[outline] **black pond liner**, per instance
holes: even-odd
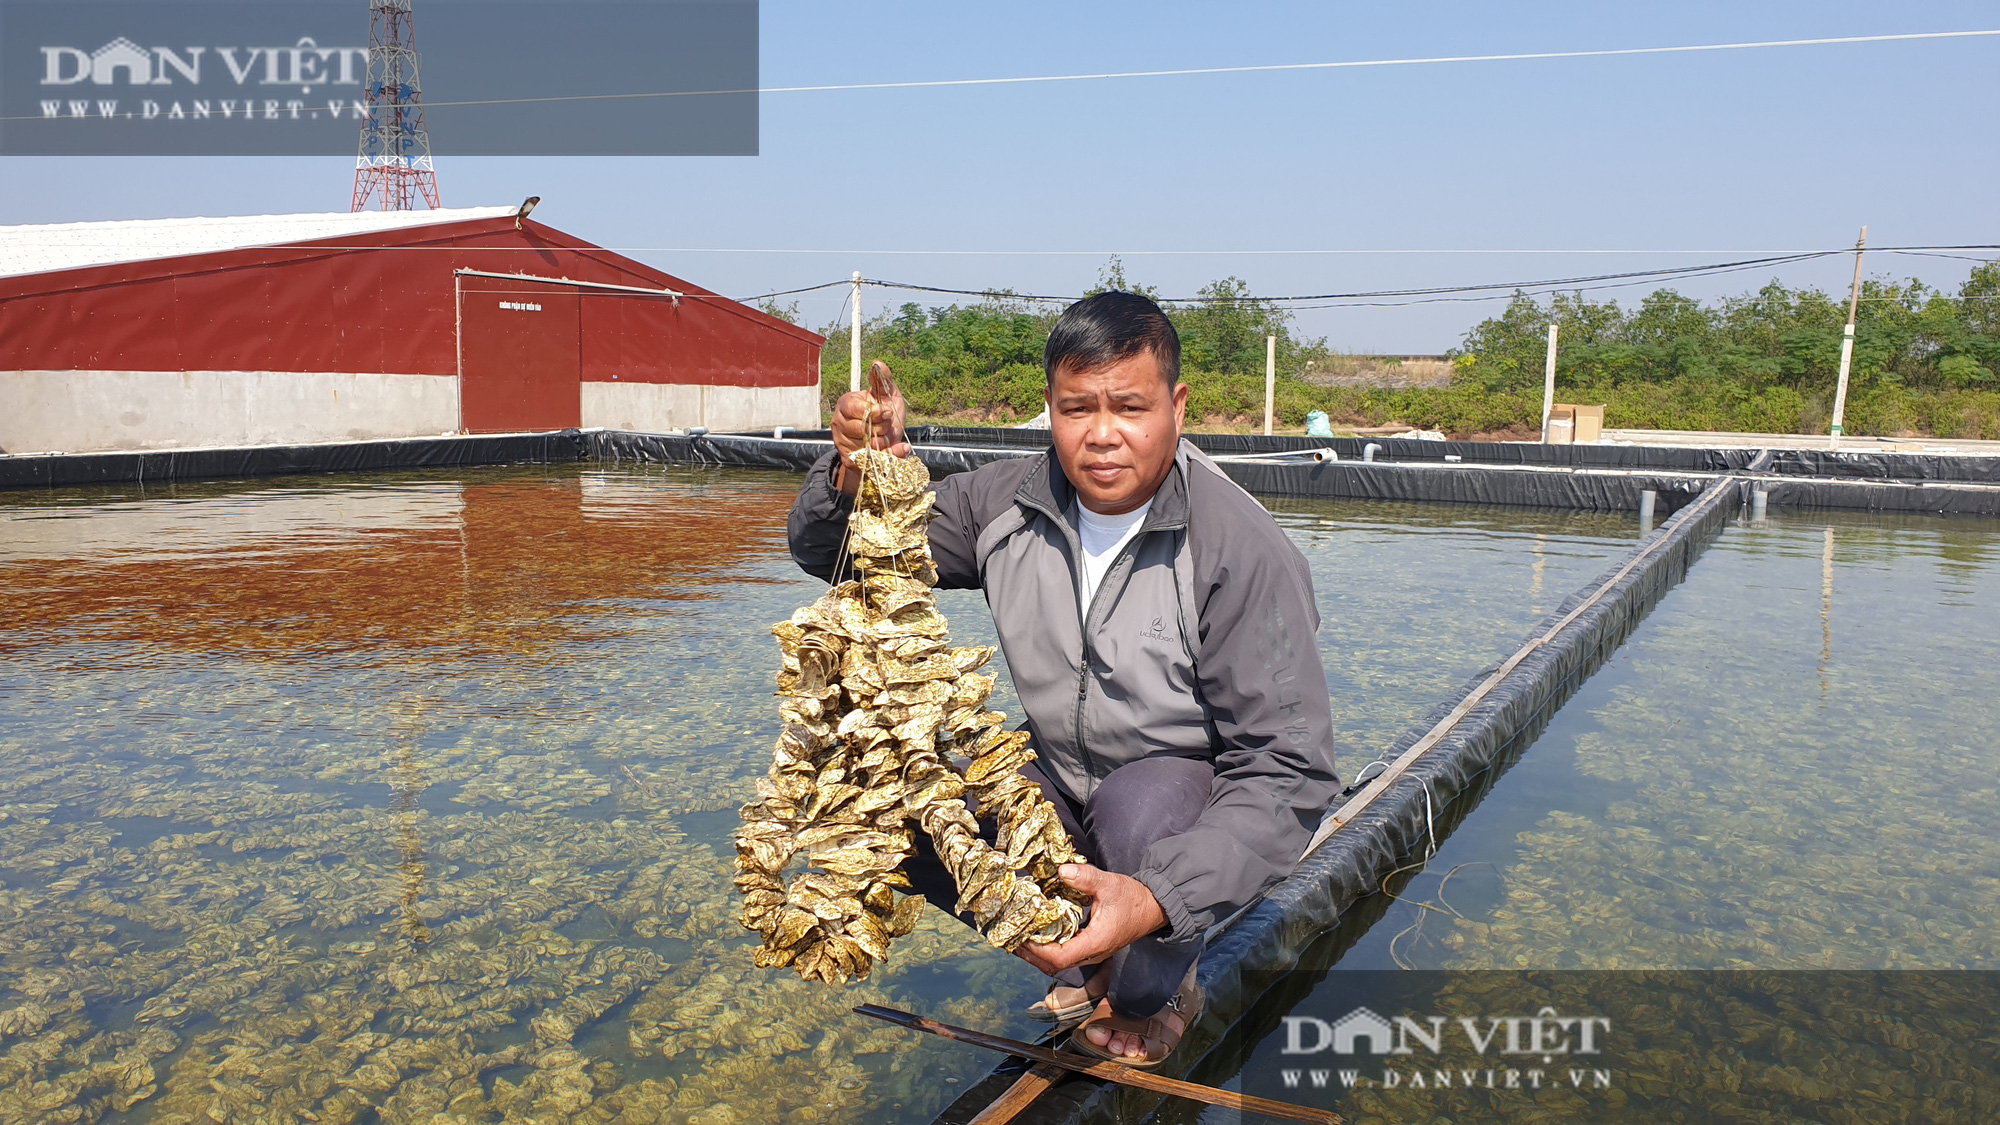
[[[804,472],[834,447],[829,437],[807,435],[783,438],[745,435],[704,435],[696,437],[616,431],[591,431],[585,434],[594,459],[607,462],[630,461]],[[914,451],[936,477],[971,470],[991,462],[1026,455],[1034,451],[1002,448],[962,449],[917,445]]]
[[[130,482],[162,482],[411,468],[455,467],[515,463],[548,463],[588,459],[589,448],[584,431],[568,430],[527,434],[458,436],[370,441],[129,452],[0,456],[0,489],[44,488]]]
[[[1595,511],[1636,511],[1643,490],[1657,493],[1657,515],[1663,518],[1696,496],[1714,475],[1675,469],[1600,469],[1508,463],[1453,464],[1438,459],[1400,463],[1385,461],[1250,460],[1233,451],[1217,451],[1222,467],[1247,490],[1262,495],[1516,505]],[[596,459],[804,471],[833,447],[823,430],[781,438],[747,434],[667,435],[592,430],[584,435]],[[914,452],[937,476],[966,471],[997,460],[1038,454],[1047,448],[1045,431],[974,431],[970,433],[1044,433],[1041,443],[931,444],[943,427],[918,427],[911,431]],[[1488,443],[1480,447],[1488,451],[1514,448]],[[1438,446],[1436,442],[1403,442],[1408,446]],[[1197,445],[1213,436],[1197,435]],[[1261,442],[1297,440],[1257,438]]]
[[[1293,873],[1212,939],[1198,975],[1208,998],[1205,1013],[1161,1073],[1212,1084],[1227,1080],[1285,1003],[1284,996],[1260,1004],[1272,980],[1296,1000],[1286,975],[1331,932],[1349,931],[1348,944],[1378,918],[1387,898],[1376,894],[1382,880],[1437,830],[1461,819],[1551,715],[1622,641],[1740,509],[1746,494],[1732,476],[1711,481],[1700,497],[1647,536],[1624,561],[1570,596],[1529,635],[1548,638],[1524,657],[1377,797],[1332,834]],[[1062,1080],[1014,1120],[1023,1123],[1136,1120],[1158,1107],[1162,1096],[1087,1079]],[[1440,705],[1383,752],[1380,759],[1391,762],[1425,738],[1500,671],[1498,665],[1475,676],[1458,696]],[[942,1125],[961,1125],[1013,1083],[1019,1068],[1004,1067],[977,1084],[936,1119]],[[1322,948],[1307,970],[1327,965]],[[1576,618],[1549,636],[1573,611]]]
[[[1689,473],[1661,474],[1635,470],[1550,470],[1519,466],[1371,463],[1344,460],[1317,463],[1229,459],[1226,454],[1217,462],[1245,490],[1261,495],[1515,505],[1595,511],[1637,511],[1644,490],[1657,494],[1656,516],[1664,517],[1696,497],[1716,477]]]
[[[1926,481],[2000,484],[2000,455],[1953,455],[1938,453],[1891,453],[1870,451],[1807,450],[1775,450],[1769,471],[1782,475],[1883,480]]]
[[[2000,515],[2000,484],[1965,483],[1955,480],[1834,480],[1791,477],[1762,477],[1743,482],[1741,488],[1746,504],[1753,489],[1768,492],[1768,505],[1774,509],[1813,510],[1829,509],[1938,514]]]
[[[1744,469],[1760,451],[1753,448],[1708,449],[1688,447],[1572,445],[1521,443],[1436,441],[1394,438],[1318,438],[1288,435],[1189,434],[1188,439],[1211,456],[1334,450],[1342,460],[1361,460],[1367,445],[1378,446],[1378,457],[1393,461],[1443,462],[1450,458],[1487,463],[1588,468],[1672,470],[1715,473]],[[1050,445],[1049,430],[927,425],[910,428],[911,441],[928,444],[1039,449]],[[800,437],[828,437],[827,430],[796,434]]]
[[[1532,505],[1587,510],[1636,510],[1642,490],[1656,492],[1660,517],[1678,508],[1718,473],[1767,475],[1798,483],[1810,478],[1865,486],[1851,490],[1769,486],[1774,507],[2000,513],[2000,504],[1974,487],[1952,495],[1896,494],[1866,490],[1870,486],[2000,485],[2000,457],[1831,451],[1580,445],[1196,434],[1191,442],[1229,465],[1231,474],[1253,492],[1276,495]],[[0,490],[129,482],[162,482],[335,472],[591,460],[627,460],[802,471],[831,446],[829,430],[787,431],[786,440],[759,434],[651,434],[600,429],[285,445],[80,454],[0,455]],[[919,454],[938,476],[965,470],[1005,457],[1037,453],[1049,447],[1049,431],[926,425],[910,429]],[[1327,451],[1339,459],[1316,463],[1310,455]],[[1373,463],[1361,460],[1368,445],[1378,446]]]

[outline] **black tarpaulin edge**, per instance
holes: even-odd
[[[1693,499],[1714,477],[1549,472],[1541,470],[1402,465],[1340,461],[1315,463],[1226,460],[1218,462],[1238,485],[1257,495],[1517,505],[1596,511],[1636,511],[1643,491],[1658,493],[1658,513],[1663,516]]]
[[[1516,505],[1595,511],[1636,511],[1642,490],[1656,491],[1659,516],[1665,516],[1695,497],[1713,477],[1613,472],[1565,472],[1527,467],[1464,467],[1440,463],[1415,465],[1391,463],[1225,460],[1218,462],[1239,485],[1258,495]],[[830,439],[799,436],[639,434],[621,431],[591,431],[586,436],[597,460],[624,460],[804,471],[832,447]],[[944,427],[913,427],[913,450],[937,476],[965,471],[996,460],[1039,453],[1044,446],[971,446],[925,444]]]
[[[1341,459],[1318,464],[1275,457],[1261,468],[1256,460],[1227,460],[1232,477],[1262,494],[1529,505],[1597,510],[1634,510],[1640,490],[1656,490],[1666,512],[1701,487],[1677,476],[1749,470],[1793,481],[1827,477],[1830,483],[2000,486],[2000,457],[1833,451],[1615,446],[1544,446],[1531,443],[1376,441],[1384,450],[1373,464],[1359,460],[1365,439],[1246,435],[1189,435],[1198,448],[1225,459],[1332,449]],[[784,440],[757,434],[654,434],[609,430],[453,436],[330,443],[78,454],[0,455],[0,489],[588,459],[621,459],[799,471],[826,450],[830,431],[788,431]],[[926,425],[910,430],[920,455],[939,476],[1047,448],[1048,431]],[[1992,512],[1978,492],[1957,496],[1896,496],[1857,490],[1779,490],[1773,494],[1800,498],[1793,506],[1895,511]],[[1448,475],[1415,477],[1397,468]]]
[[[0,489],[46,488],[129,482],[161,482],[394,469],[584,460],[589,457],[589,444],[581,431],[565,431],[503,435],[477,435],[351,442],[107,453],[0,456]]]
[[[603,461],[629,461],[804,472],[834,447],[829,439],[768,438],[743,435],[706,435],[650,434],[608,430],[587,432],[584,436],[594,458]],[[995,461],[1026,455],[1028,451],[1003,449],[962,449],[913,444],[913,452],[937,477],[967,471]]]
[[[1360,460],[1369,444],[1379,445],[1377,460],[1441,462],[1453,457],[1475,463],[1553,467],[1683,471],[1720,473],[1745,467],[1759,450],[1748,448],[1706,448],[1671,446],[1541,444],[1537,442],[1432,441],[1392,438],[1315,438],[1288,436],[1202,434],[1189,437],[1210,455],[1252,455],[1276,451],[1303,452],[1331,448],[1344,460]]]
[[[988,427],[969,427],[929,424],[909,427],[910,441],[924,443],[958,445],[989,445],[1036,450],[1047,448],[1051,443],[1051,430],[1038,428]]]
[[[1540,636],[1595,594],[1601,596],[1549,642],[1530,654],[1427,753],[1349,823],[1334,833],[1285,880],[1213,939],[1198,972],[1208,1005],[1187,1043],[1215,1051],[1240,1050],[1226,1031],[1258,1000],[1257,985],[1292,968],[1300,955],[1425,841],[1428,806],[1433,819],[1484,772],[1516,737],[1543,721],[1596,669],[1727,524],[1740,499],[1735,477],[1712,480],[1700,496],[1640,542],[1632,553],[1567,599],[1528,635]],[[1159,1096],[1080,1078],[1064,1082],[1017,1120],[1024,1125],[1138,1119],[1159,1102]],[[1499,667],[1497,661],[1386,748],[1379,757],[1390,761],[1426,735]],[[938,1120],[956,1121],[972,1095],[997,1096],[1010,1076],[996,1072]],[[1182,1075],[1200,1066],[1206,1052],[1170,1062],[1166,1074]],[[1646,558],[1620,579],[1617,572],[1643,552]],[[1341,771],[1352,778],[1359,763],[1345,758]]]
[[[1829,509],[1937,514],[2000,515],[2000,485],[1937,481],[1826,480],[1792,477],[1765,477],[1743,482],[1741,488],[1746,503],[1751,490],[1767,491],[1769,506],[1775,509],[1822,510]]]
[[[1723,473],[1758,467],[1786,475],[2000,483],[2000,456],[1943,452],[1905,452],[1876,449],[1831,450],[1720,446],[1581,444],[1547,444],[1529,442],[1431,441],[1386,437],[1317,438],[1294,435],[1225,434],[1189,434],[1189,439],[1210,455],[1250,456],[1331,449],[1343,460],[1360,460],[1368,444],[1379,446],[1378,459],[1393,461],[1442,462],[1452,458],[1479,464]],[[1046,447],[1050,440],[1049,430],[927,425],[911,428],[913,440],[965,446]],[[815,431],[811,436],[827,437],[827,431]]]
[[[1564,445],[1522,442],[1430,441],[1390,437],[1350,437],[1320,438],[1292,435],[1230,434],[1188,434],[1188,439],[1210,455],[1252,455],[1332,449],[1343,459],[1359,460],[1368,444],[1380,447],[1379,457],[1390,460],[1441,462],[1452,456],[1480,463],[1570,467],[1671,470],[1719,473],[1743,468],[1761,451],[1751,448],[1574,444]],[[990,445],[1043,449],[1050,443],[1050,431],[1043,429],[925,425],[910,428],[913,441],[969,446]]]
[[[1769,471],[1784,475],[1819,477],[2000,484],[2000,456],[1854,450],[1774,450]]]

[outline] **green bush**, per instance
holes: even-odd
[[[1314,385],[1299,376],[1334,357],[1324,341],[1296,337],[1288,313],[1231,276],[1204,287],[1201,301],[1167,307],[1181,337],[1191,420],[1261,421],[1266,336],[1277,336],[1278,371],[1273,408],[1279,425],[1296,430],[1311,410],[1324,410],[1336,424],[1364,427],[1400,423],[1462,435],[1538,428],[1548,323],[1559,323],[1558,400],[1604,404],[1609,428],[1826,433],[1846,311],[1844,302],[1821,291],[1777,284],[1708,305],[1663,288],[1629,310],[1577,294],[1557,294],[1545,303],[1517,293],[1500,314],[1473,326],[1455,352],[1449,386],[1396,389]],[[1950,296],[1915,281],[1864,283],[1845,421],[1850,434],[1924,432],[1946,437],[2000,437],[2000,264],[1986,264]],[[882,312],[864,325],[865,360],[888,360],[918,417],[1018,423],[1039,413],[1043,404],[1042,350],[1060,310],[997,291],[973,304],[929,308],[913,303]],[[847,386],[848,328],[831,325],[822,360],[827,409]],[[1098,285],[1157,295],[1127,280],[1114,258]]]
[[[1831,416],[1826,406],[1836,381],[1847,303],[1816,289],[1790,289],[1774,281],[1757,292],[1705,305],[1670,290],[1655,291],[1628,313],[1614,301],[1595,302],[1581,294],[1556,295],[1543,304],[1518,292],[1501,314],[1475,325],[1454,355],[1458,382],[1528,395],[1543,381],[1547,324],[1560,325],[1557,377],[1561,401],[1606,403],[1608,424],[1613,427],[1824,432]],[[1975,270],[1954,296],[1919,282],[1864,281],[1858,313],[1846,423],[1848,432],[1888,434],[1909,429],[1964,436],[1989,426],[1989,402],[1978,393],[2000,388],[2000,266],[1991,262]]]

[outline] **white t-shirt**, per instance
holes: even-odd
[[[1137,534],[1152,504],[1150,499],[1135,510],[1120,515],[1104,515],[1093,512],[1079,503],[1075,508],[1083,561],[1079,592],[1083,604],[1088,607],[1112,562],[1126,543]]]

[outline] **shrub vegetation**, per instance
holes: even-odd
[[[1205,286],[1198,301],[1167,306],[1181,336],[1192,418],[1212,424],[1261,419],[1266,335],[1278,337],[1277,417],[1295,429],[1314,408],[1349,426],[1410,424],[1460,435],[1529,430],[1538,427],[1547,324],[1559,323],[1558,400],[1606,404],[1609,427],[1824,434],[1828,428],[1846,307],[1843,296],[1773,282],[1754,292],[1706,304],[1662,288],[1629,309],[1576,292],[1539,300],[1517,292],[1500,314],[1476,324],[1453,352],[1449,385],[1403,389],[1320,385],[1309,377],[1335,357],[1324,340],[1299,337],[1289,313],[1230,276]],[[1849,433],[2000,439],[2000,263],[1987,263],[1950,294],[1912,280],[1864,282],[1845,420]],[[921,418],[1004,423],[1029,419],[1042,408],[1041,349],[1060,310],[1000,291],[969,304],[885,310],[863,325],[864,360],[886,359]],[[848,328],[830,326],[823,367],[828,408],[847,385]],[[1120,288],[1157,295],[1127,280],[1114,258],[1092,291]]]

